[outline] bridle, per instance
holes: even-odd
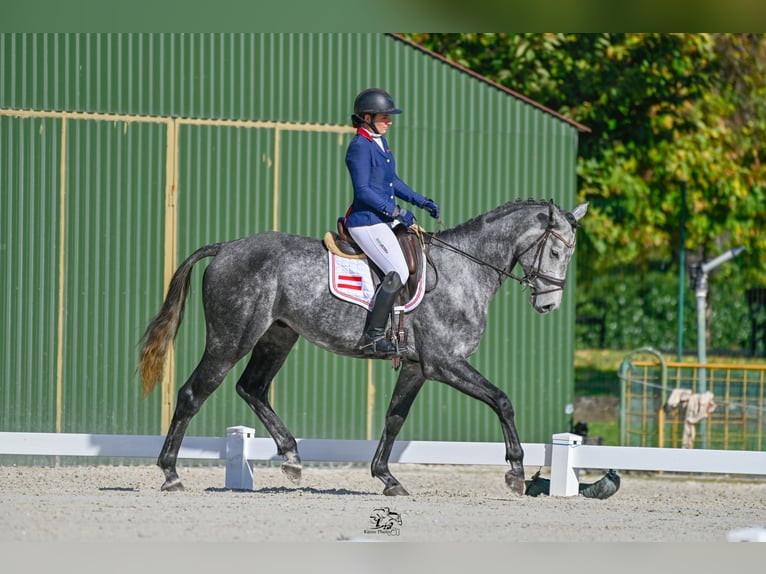
[[[568,242],[563,236],[552,229],[551,224],[553,219],[549,218],[549,224],[545,231],[529,246],[523,251],[519,255],[517,259],[536,246],[537,250],[535,253],[533,261],[533,269],[522,278],[512,277],[525,286],[529,286],[534,296],[542,295],[564,289],[567,278],[560,278],[544,273],[541,271],[544,248],[548,240],[548,238],[552,236],[561,241],[567,248],[574,249],[577,241]],[[552,287],[543,291],[536,291],[531,285],[536,279],[540,279],[547,284],[551,285]]]
[[[553,229],[553,202],[550,202],[549,209],[548,227],[534,241],[519,254],[510,265],[510,270],[514,267],[517,260],[535,247],[536,251],[533,260],[533,267],[531,271],[520,277],[512,272],[494,265],[476,257],[444,241],[432,233],[428,234],[431,240],[439,243],[454,252],[478,264],[491,268],[502,276],[518,281],[524,287],[529,287],[533,297],[565,289],[566,278],[558,278],[541,271],[544,248],[550,237],[554,237],[563,243],[567,248],[574,249],[576,245],[576,239],[570,242]],[[532,284],[538,278],[552,287],[543,291],[537,291]]]

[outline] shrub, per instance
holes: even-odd
[[[644,273],[634,270],[619,269],[610,274],[592,278],[577,287],[576,347],[580,349],[591,348],[630,349],[650,345],[664,352],[676,352],[678,344],[679,297],[678,292],[679,281],[677,271],[659,268]],[[707,300],[709,310],[707,320],[709,352],[725,352],[744,353],[750,350],[750,316],[745,293],[749,286],[735,274],[714,271],[709,277]],[[683,297],[683,346],[685,351],[697,350],[697,314],[695,293],[687,277]],[[603,346],[601,340],[599,320],[603,326]]]

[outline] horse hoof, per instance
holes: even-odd
[[[162,491],[172,492],[183,491],[185,490],[181,480],[177,478],[173,480],[168,480],[162,485],[161,490]]]
[[[383,494],[387,496],[409,496],[408,491],[404,487],[399,484],[393,486],[389,486],[384,489]]]
[[[510,470],[505,475],[505,481],[512,493],[518,496],[523,496],[525,491],[526,486],[525,481],[523,475],[521,476],[514,474],[514,471]]]
[[[302,466],[299,464],[288,462],[284,462],[281,466],[281,470],[286,477],[294,484],[299,485],[302,477]]]

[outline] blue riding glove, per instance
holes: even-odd
[[[426,199],[426,200],[422,207],[424,209],[431,215],[431,217],[438,220],[440,217],[440,209],[439,205],[430,199]]]
[[[397,205],[393,213],[393,217],[398,220],[408,228],[414,224],[415,220],[413,213]]]

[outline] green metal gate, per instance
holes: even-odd
[[[690,423],[695,425],[693,440],[686,442],[697,448],[732,450],[764,450],[766,443],[766,366],[760,365],[673,362],[665,360],[659,352],[650,348],[644,348],[631,352],[622,362],[619,371],[621,389],[620,408],[620,441],[623,446],[684,447],[684,432],[689,433]],[[705,386],[712,394],[714,410],[700,421],[693,423],[686,420],[688,406],[669,400],[674,390],[687,390],[692,396],[700,394],[700,373],[704,373]]]

